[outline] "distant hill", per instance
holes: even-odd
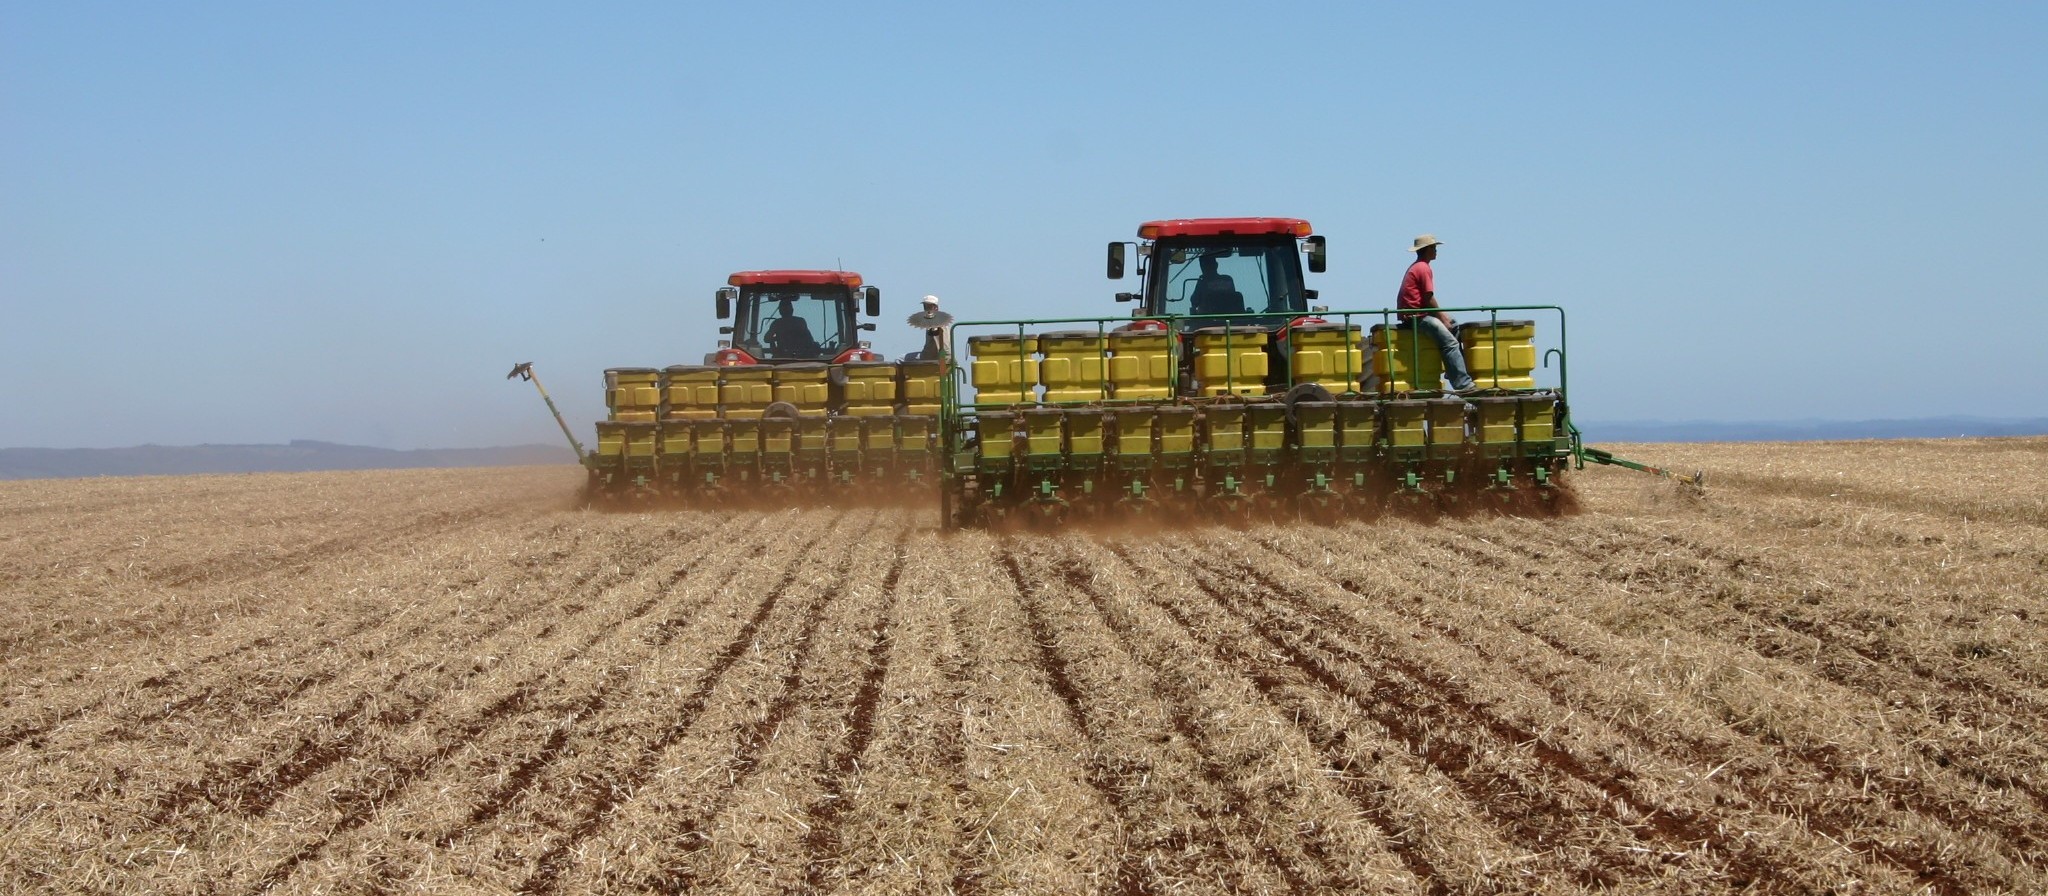
[[[1964,417],[1945,417],[1901,420],[1743,422],[1582,421],[1576,422],[1588,442],[1706,442],[1851,440],[1905,438],[1939,438],[2048,435],[2048,418],[2020,419],[1995,419]]]
[[[296,439],[285,445],[252,445],[144,446],[108,449],[0,448],[0,480],[113,476],[158,475],[499,466],[575,463],[574,455],[563,446],[529,445],[490,448],[398,450]]]

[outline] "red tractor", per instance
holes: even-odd
[[[608,419],[597,424],[598,449],[584,456],[594,496],[663,497],[691,504],[729,500],[797,504],[823,497],[864,502],[899,493],[896,483],[928,481],[942,367],[939,360],[888,362],[859,337],[876,326],[856,318],[880,314],[880,293],[854,272],[819,270],[763,270],[734,273],[714,297],[722,337],[701,363],[605,370]]]
[[[843,364],[852,361],[881,360],[858,335],[876,329],[874,323],[856,323],[858,310],[870,317],[880,316],[880,290],[864,285],[860,273],[819,270],[765,270],[736,272],[728,277],[728,286],[717,291],[715,299],[718,319],[735,321],[729,326],[722,326],[718,350],[707,355],[704,364],[718,366],[754,364],[816,363]]]

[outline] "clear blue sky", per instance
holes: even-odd
[[[1305,216],[1330,240],[1330,270],[1311,281],[1338,308],[1388,305],[1418,232],[1444,239],[1438,287],[1446,304],[1557,303],[1570,309],[1574,409],[1582,419],[1769,420],[1970,415],[2048,417],[2048,214],[2048,4],[1010,4],[52,3],[0,1],[0,446],[94,447],[318,439],[410,449],[556,440],[532,387],[500,379],[513,362],[532,360],[580,433],[601,414],[600,370],[698,361],[716,337],[710,296],[733,269],[845,266],[884,291],[880,349],[910,351],[917,335],[892,323],[929,292],[964,317],[1117,314],[1102,248],[1148,218],[1223,215]]]

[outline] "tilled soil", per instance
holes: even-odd
[[[1709,473],[1704,496],[1625,470],[1575,472],[1578,515],[1032,533],[936,532],[936,507],[632,513],[578,509],[578,470],[522,468],[0,483],[0,890],[57,893],[519,892],[957,893],[2048,892],[2048,476],[2048,439],[1637,447],[1629,456]]]

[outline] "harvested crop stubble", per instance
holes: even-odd
[[[1276,833],[1267,826],[1288,823],[1248,793],[1258,785],[1233,778],[1225,766],[1241,754],[1256,753],[1268,728],[1255,718],[1241,721],[1250,737],[1200,731],[1197,712],[1177,697],[1134,646],[1090,573],[1014,543],[999,560],[1016,582],[1031,630],[1073,716],[1095,743],[1096,762],[1113,793],[1133,848],[1173,860],[1155,863],[1141,880],[1152,890],[1174,890],[1211,876],[1237,892],[1298,890],[1323,871],[1302,855],[1303,845],[1290,831]],[[1306,762],[1281,762],[1273,787],[1304,776]],[[1199,720],[1227,727],[1234,721],[1227,716]],[[1261,777],[1257,766],[1240,770]]]
[[[806,887],[814,891],[904,891],[952,878],[952,849],[970,839],[957,812],[966,789],[961,721],[965,695],[960,668],[963,650],[945,612],[948,601],[942,578],[950,559],[906,531],[889,614],[881,620],[848,723],[850,731],[835,748],[822,776],[818,798],[807,811],[809,829],[804,844]]]
[[[1445,742],[1458,740],[1460,731],[1499,737],[1528,749],[1538,787],[1515,787],[1529,800],[1589,788],[1594,816],[1613,812],[1640,843],[1609,843],[1622,853],[1600,863],[1604,868],[1644,848],[1689,865],[1718,858],[1728,865],[1716,872],[1737,879],[1808,879],[1813,886],[1846,874],[1862,880],[1877,872],[1828,864],[1841,859],[1827,841],[1801,831],[1790,820],[1807,818],[1812,806],[1803,803],[1780,815],[1757,811],[1746,801],[1724,791],[1728,778],[1702,777],[1695,763],[1638,748],[1604,713],[1582,713],[1586,696],[1571,690],[1545,691],[1516,674],[1504,674],[1495,666],[1532,648],[1488,622],[1504,598],[1537,597],[1539,592],[1490,585],[1469,608],[1457,604],[1471,597],[1471,586],[1443,586],[1484,560],[1468,557],[1449,563],[1437,558],[1441,548],[1404,539],[1396,531],[1387,558],[1418,558],[1421,567],[1404,578],[1375,573],[1386,561],[1371,561],[1339,583],[1376,582],[1359,590],[1366,600],[1336,604],[1315,624],[1342,630],[1347,616],[1360,633],[1352,639],[1374,648],[1373,661],[1391,667],[1386,681],[1412,695],[1407,701],[1421,717],[1469,715],[1470,724],[1454,725]],[[1628,672],[1679,670],[1675,676],[1697,685],[1697,670],[1707,669],[1712,688],[1746,689],[1747,676],[1723,675],[1709,661],[1666,636],[1661,660],[1643,656]],[[1312,600],[1322,588],[1303,582],[1297,589]],[[1702,843],[1711,849],[1695,854],[1690,845]],[[1826,793],[1811,804],[1827,806]],[[1525,815],[1541,812],[1539,801]]]
[[[1027,535],[934,531],[935,509],[600,513],[573,508],[577,470],[410,471],[0,484],[0,575],[11,609],[0,634],[0,889],[9,892],[797,892],[2048,893],[2039,857],[2048,850],[2048,481],[2011,474],[2040,464],[2048,438],[1808,445],[1644,446],[1624,453],[1709,475],[1703,497],[1623,470],[1578,472],[1581,515]]]
[[[949,852],[951,867],[945,881],[920,882],[920,888],[935,884],[965,892],[1042,892],[1131,891],[1145,875],[1127,844],[1128,809],[1111,777],[1110,758],[1095,744],[1065,668],[1051,658],[1053,649],[1027,613],[1015,579],[1001,565],[1004,540],[982,533],[970,533],[926,550],[947,552],[954,562],[941,579],[948,598],[942,608],[962,650],[957,668],[957,753],[961,790],[950,826],[962,833]]]

